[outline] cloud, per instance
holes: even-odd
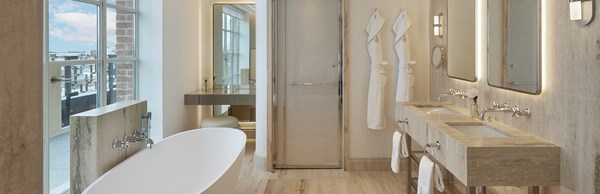
[[[74,42],[79,42],[83,43],[87,45],[92,45],[97,44],[97,35],[98,31],[97,24],[97,14],[90,13],[76,12],[59,12],[52,15],[53,20],[50,24],[49,34],[54,37],[65,41]]]
[[[55,12],[67,12],[71,11],[76,10],[80,7],[79,4],[81,4],[74,1],[68,0],[62,3],[59,4],[61,5],[56,6],[57,3],[56,0],[50,0],[49,5],[49,9],[50,13]]]
[[[96,10],[95,5],[86,4],[68,0],[61,3],[60,0],[51,0],[49,7],[50,11],[49,31],[49,35],[53,38],[59,39],[63,41],[86,45],[87,46],[94,46],[98,45],[98,19],[99,15]],[[112,9],[107,9],[106,13],[107,15],[107,25],[106,30],[107,48],[114,49],[116,42],[116,10]]]

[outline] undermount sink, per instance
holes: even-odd
[[[417,106],[420,110],[425,112],[428,114],[456,114],[457,112],[442,106]]]
[[[508,135],[497,130],[482,123],[445,123],[447,124],[451,127],[457,130],[465,135],[472,137],[508,137]]]

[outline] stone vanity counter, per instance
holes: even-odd
[[[240,89],[230,92],[221,89],[207,90],[198,90],[184,94],[184,104],[187,105],[254,105],[256,100],[255,89]]]
[[[443,103],[428,103],[406,103],[400,106],[397,117],[401,120],[408,119],[409,124],[406,130],[413,140],[423,147],[427,144],[439,142],[441,148],[425,148],[440,164],[444,166],[466,186],[547,186],[560,185],[560,146],[521,130],[496,121],[482,121],[470,117],[468,110],[451,104]],[[480,136],[468,135],[458,130],[456,126],[483,126],[495,129],[497,136]],[[423,108],[445,108],[446,112],[425,111]]]

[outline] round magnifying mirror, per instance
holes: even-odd
[[[440,45],[436,45],[432,48],[430,62],[431,60],[431,65],[436,69],[440,68],[443,64],[445,60],[444,48]]]

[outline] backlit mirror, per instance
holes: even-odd
[[[251,76],[255,71],[253,55],[255,47],[255,21],[256,11],[254,4],[215,4],[213,7],[213,83],[215,88],[228,88],[233,86],[238,87],[241,85],[252,85],[255,77]]]
[[[541,90],[540,85],[540,18],[539,0],[488,0],[488,84],[492,86],[533,94],[539,94]]]
[[[213,83],[215,88],[224,92],[233,93],[243,90],[251,89],[255,81],[255,56],[256,41],[255,36],[256,13],[255,4],[241,3],[229,3],[225,4],[213,4]],[[255,121],[254,106],[248,105],[214,105],[213,110],[213,116],[234,116],[240,121]]]
[[[454,78],[470,81],[477,81],[476,72],[475,45],[476,36],[475,38],[475,20],[476,16],[475,11],[475,0],[453,0],[448,2],[448,12],[447,16],[448,24],[446,27],[448,31],[447,34],[447,40],[448,44],[447,49],[447,56],[448,76]]]

